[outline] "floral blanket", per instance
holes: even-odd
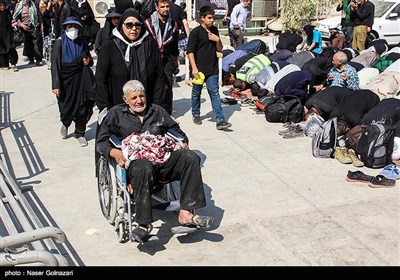
[[[182,150],[182,146],[173,139],[167,135],[164,136],[151,134],[147,131],[143,133],[133,133],[128,136],[122,140],[122,144],[121,148],[124,156],[127,160],[125,164],[125,168],[128,168],[130,162],[139,159],[145,159],[150,161],[153,165],[157,166],[161,166],[165,164],[168,160],[172,151]]]

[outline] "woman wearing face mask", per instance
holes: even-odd
[[[90,68],[93,64],[93,60],[90,54],[88,46],[84,39],[78,36],[80,27],[82,29],[82,24],[74,17],[68,17],[63,23],[64,31],[61,38],[57,39],[52,50],[51,63],[52,85],[53,92],[57,97],[60,115],[60,119],[62,123],[60,134],[64,140],[68,135],[68,129],[72,122],[75,122],[75,135],[81,147],[87,146],[87,141],[85,137],[86,126],[93,112],[94,100],[94,94],[93,90],[94,80],[93,72]]]

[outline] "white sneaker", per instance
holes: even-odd
[[[84,147],[88,145],[88,143],[86,139],[82,136],[83,137],[78,137],[77,139],[81,147]]]
[[[66,126],[62,125],[60,131],[60,133],[62,137],[62,139],[66,139],[68,136],[68,128]]]

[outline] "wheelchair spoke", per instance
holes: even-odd
[[[110,168],[109,168],[107,160],[102,158],[99,162],[99,166],[98,171],[99,169],[98,180],[98,190],[100,206],[103,214],[109,223],[114,223],[116,216],[116,186],[114,186],[113,176],[115,176],[115,174],[111,172]]]

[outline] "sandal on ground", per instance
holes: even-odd
[[[251,99],[246,97],[246,98],[240,100],[241,105],[242,104],[245,104],[250,101],[251,101]]]
[[[349,170],[347,176],[346,180],[349,182],[358,182],[367,183],[371,182],[371,181],[374,177],[375,176],[368,175],[359,170],[355,171],[354,172]]]
[[[207,229],[214,223],[214,218],[212,217],[206,216],[194,215],[192,218],[192,222],[184,225],[185,226],[194,226],[198,228]]]
[[[249,109],[255,109],[258,107],[254,104],[256,103],[250,103],[248,106]]]
[[[236,99],[232,98],[224,97],[226,98],[222,98],[221,101],[223,104],[234,105],[238,103]]]
[[[192,222],[171,228],[171,232],[174,234],[183,234],[192,233],[199,229],[207,229],[211,227],[214,222],[214,218],[212,217],[206,216],[194,215],[192,218]]]
[[[396,180],[400,178],[400,173],[399,169],[396,168],[396,165],[391,164],[384,167],[380,174],[388,179]]]
[[[142,225],[138,225],[132,230],[131,235],[132,235],[131,237],[137,242],[141,244],[145,242],[149,239],[151,230],[152,230],[152,226],[151,225],[147,226]]]
[[[246,98],[248,98],[246,94],[244,94],[239,91],[234,91],[231,93],[231,97],[236,98],[234,99],[242,100]]]
[[[381,175],[376,175],[378,176],[373,177],[371,181],[368,183],[369,187],[374,188],[390,188],[395,186],[396,185],[396,181],[391,179],[387,179],[387,178]]]
[[[252,105],[256,103],[250,98],[246,98],[240,101],[241,102],[241,106],[247,106],[245,107]]]

